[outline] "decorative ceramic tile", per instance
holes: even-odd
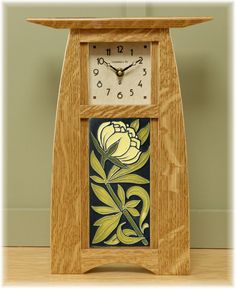
[[[96,119],[94,118],[89,120],[90,158],[90,219],[90,247],[113,246],[149,246],[150,240],[150,214],[149,210],[150,206],[150,162],[149,158],[150,152],[150,120],[145,118],[135,119],[130,118],[116,119]]]

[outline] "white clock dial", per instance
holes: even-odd
[[[91,43],[89,49],[89,103],[95,105],[103,104],[132,105],[143,105],[151,103],[151,76],[150,53],[150,43],[122,43]]]

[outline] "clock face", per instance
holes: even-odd
[[[150,104],[151,80],[150,48],[150,43],[120,43],[91,43],[89,49],[89,103],[95,105],[103,104],[132,105],[141,105]]]

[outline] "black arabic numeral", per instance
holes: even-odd
[[[112,89],[108,88],[106,89],[107,91],[107,97],[110,93],[110,90]]]
[[[143,57],[140,56],[139,59],[139,64],[143,64]]]
[[[93,72],[93,73],[96,77],[99,73],[99,70],[98,69],[94,69]]]
[[[147,75],[147,69],[145,68],[143,68],[143,76]]]
[[[140,80],[138,84],[138,86],[142,87],[142,81]]]
[[[101,56],[100,58],[97,58],[98,65],[100,65],[104,64],[104,60]]]
[[[107,56],[111,55],[111,49],[109,47],[107,50],[106,48]]]
[[[123,97],[122,91],[121,93],[120,91],[117,95],[118,100],[119,99],[122,99]]]
[[[118,53],[123,53],[123,48],[125,48],[121,45],[117,46],[117,49]]]
[[[101,81],[98,81],[97,86],[99,88],[101,88],[103,85]]]
[[[132,48],[130,51],[131,53],[131,55],[132,57],[134,52]]]
[[[130,96],[133,96],[134,94],[134,93],[133,89],[130,89]]]

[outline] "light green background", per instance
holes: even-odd
[[[222,248],[231,246],[230,227],[231,216],[229,176],[230,160],[230,72],[230,35],[231,31],[230,6],[224,5],[159,5],[155,4],[129,5],[120,3],[107,5],[92,4],[22,5],[5,5],[4,18],[5,41],[4,46],[4,75],[5,87],[4,100],[5,154],[4,169],[5,174],[4,199],[4,244],[11,246],[49,246],[49,237],[50,177],[54,123],[57,96],[60,74],[68,31],[49,28],[28,23],[24,20],[28,17],[79,16],[107,17],[146,16],[214,16],[214,21],[182,29],[175,29],[171,31],[175,48],[183,97],[187,137],[190,184],[191,228],[191,247]]]

